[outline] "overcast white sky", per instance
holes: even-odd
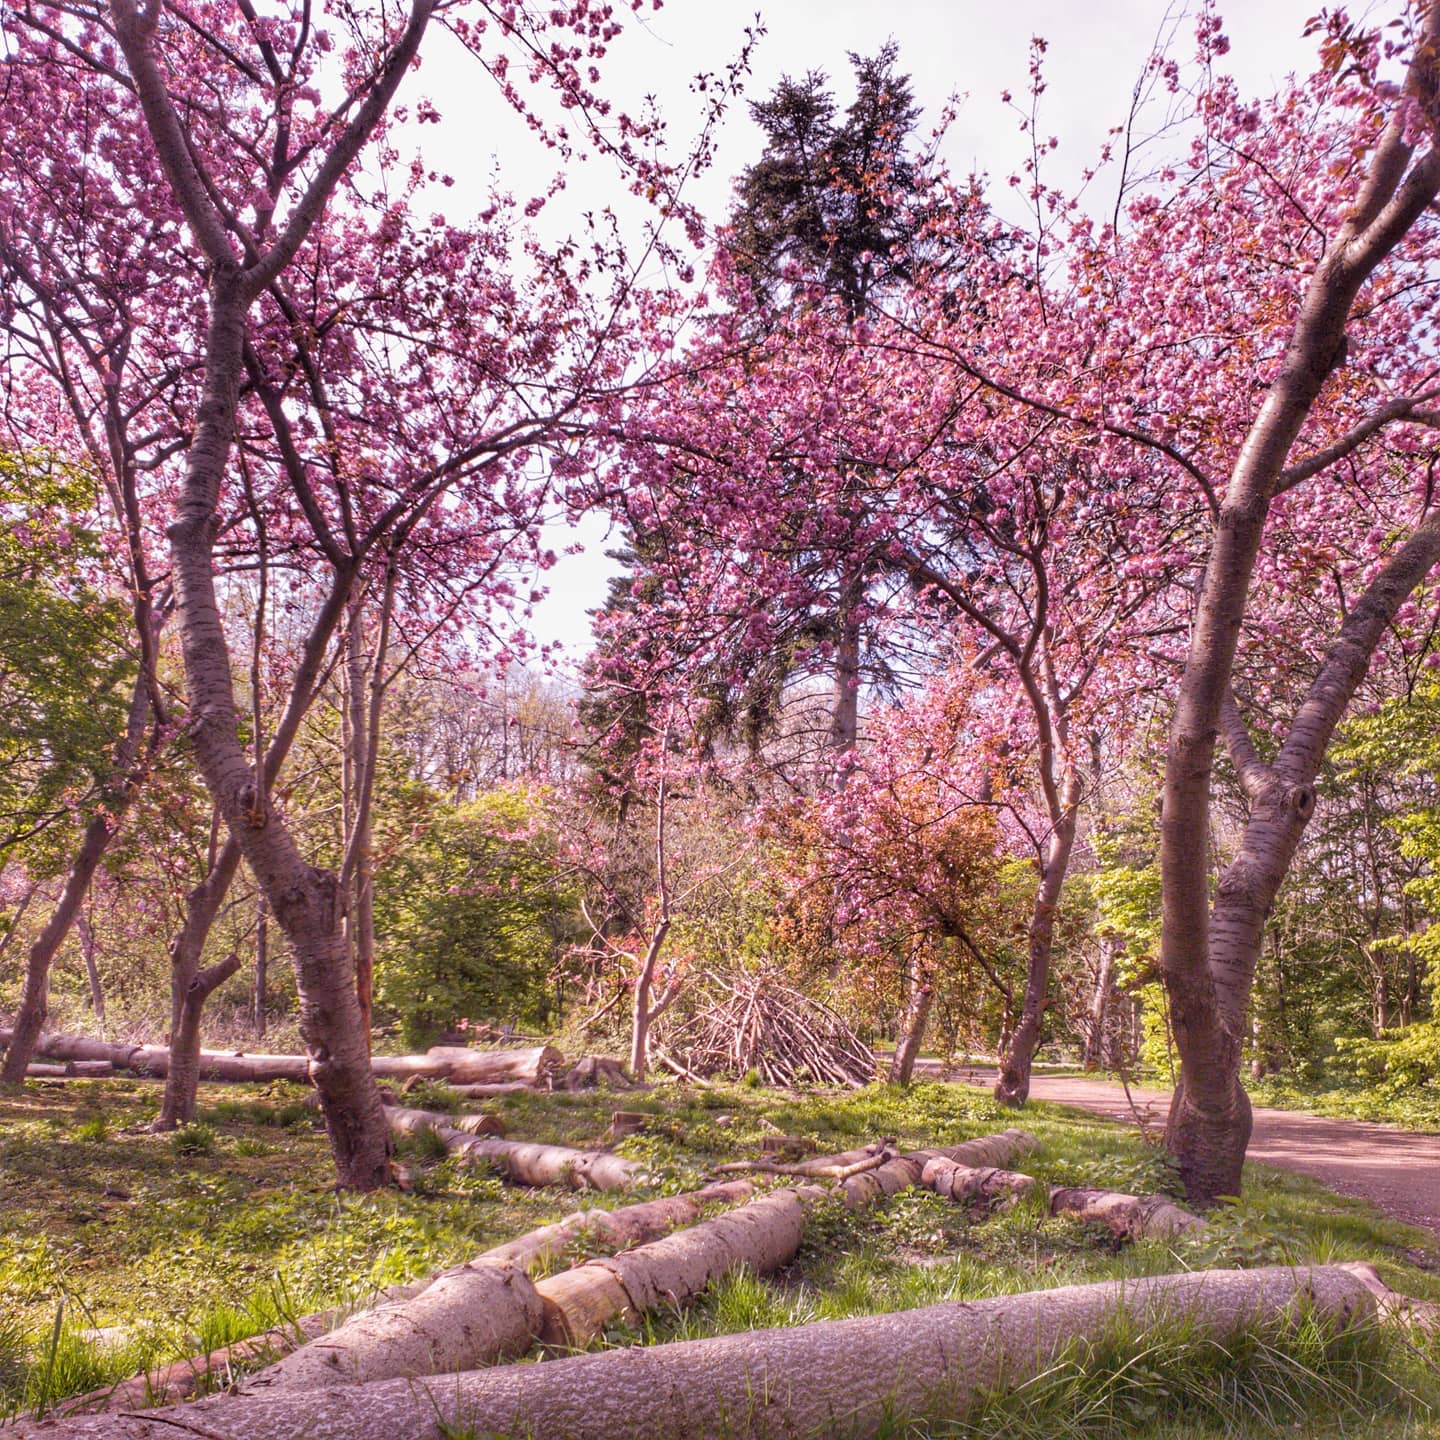
[[[764,98],[782,75],[825,71],[841,108],[850,101],[848,51],[870,54],[893,37],[927,124],[934,122],[952,93],[962,98],[944,153],[953,173],[988,172],[993,201],[1008,199],[1005,178],[1022,164],[1027,146],[1000,92],[1025,93],[1031,36],[1043,36],[1049,45],[1040,131],[1061,140],[1047,174],[1048,182],[1070,189],[1095,156],[1109,128],[1124,121],[1137,75],[1167,14],[1166,0],[958,0],[773,0],[760,14],[766,32],[753,51],[747,97]],[[670,0],[659,13],[630,19],[604,67],[602,89],[621,108],[637,114],[644,96],[653,94],[668,121],[673,148],[682,153],[700,121],[701,103],[690,89],[695,73],[720,70],[737,54],[756,11],[741,0]],[[456,217],[483,207],[485,190],[494,174],[519,195],[538,187],[554,165],[475,73],[473,60],[443,46],[432,47],[418,77],[419,87],[436,100],[444,120],[418,133],[427,162],[457,180],[443,203]],[[1289,72],[1311,69],[1315,49],[1301,34],[1317,0],[1252,0],[1223,14],[1232,46],[1227,62],[1246,93],[1267,94]],[[588,649],[588,610],[602,601],[611,564],[603,559],[604,526],[591,522],[578,531],[587,553],[561,559],[535,623],[540,639],[561,641],[574,659]],[[722,135],[718,163],[690,197],[718,220],[728,210],[731,178],[760,153],[760,135],[743,104],[733,111]],[[568,226],[582,210],[617,201],[615,174],[594,161],[572,173],[569,200],[541,217],[546,226]],[[1175,53],[1189,56],[1191,28],[1186,22]]]

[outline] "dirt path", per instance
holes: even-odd
[[[1440,1135],[1402,1130],[1389,1126],[1257,1107],[1247,1158],[1312,1176],[1342,1194],[1368,1200],[1393,1217],[1421,1227],[1440,1238]],[[1120,1085],[1087,1077],[1034,1077],[1030,1093],[1034,1098],[1074,1106],[1125,1121],[1133,1118]],[[1169,1103],[1168,1091],[1131,1089],[1137,1107],[1158,1125],[1163,1125]],[[981,1070],[958,1072],[949,1077],[990,1087],[994,1075]]]

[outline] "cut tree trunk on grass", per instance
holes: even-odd
[[[582,1151],[566,1147],[472,1136],[459,1129],[456,1117],[403,1107],[386,1107],[385,1114],[392,1131],[406,1136],[428,1131],[436,1135],[451,1155],[463,1163],[492,1164],[513,1182],[532,1186],[565,1185],[578,1189],[619,1190],[630,1188],[643,1167],[607,1151]]]
[[[446,1081],[447,1085],[455,1094],[468,1099],[479,1099],[496,1098],[512,1094],[525,1093],[543,1093],[537,1085],[519,1081],[490,1084],[456,1084]],[[407,1081],[407,1086],[423,1082],[418,1076],[411,1081]]]
[[[1105,1224],[1113,1234],[1123,1239],[1168,1238],[1204,1230],[1207,1222],[1162,1196],[1139,1196],[1086,1188],[1060,1187],[1050,1191],[1049,1207],[1052,1214]]]
[[[57,1410],[68,1416],[178,1404],[205,1388],[227,1382],[235,1366],[280,1357],[336,1328],[355,1312],[348,1306],[315,1313],[232,1344],[186,1358],[107,1387],[57,1403]],[[388,1286],[375,1299],[380,1304],[404,1300],[419,1294],[430,1284],[433,1277],[404,1285]]]
[[[353,1385],[395,1377],[443,1375],[522,1355],[533,1343],[545,1317],[539,1295],[524,1269],[502,1263],[476,1262],[443,1273],[415,1297],[365,1312],[250,1378],[243,1387],[246,1394],[317,1390],[336,1385]]]
[[[486,1251],[477,1259],[514,1264],[531,1272],[575,1244],[599,1245],[616,1250],[654,1240],[678,1226],[694,1223],[708,1206],[740,1204],[754,1197],[754,1185],[743,1180],[708,1186],[696,1191],[610,1210],[595,1209],[578,1211],[558,1222],[542,1227]]]
[[[537,1287],[546,1314],[541,1338],[549,1344],[577,1348],[585,1346],[612,1320],[620,1317],[634,1323],[645,1313],[665,1305],[679,1305],[702,1293],[713,1281],[741,1267],[766,1275],[788,1263],[798,1251],[810,1206],[828,1192],[817,1187],[777,1190],[716,1217],[613,1257],[596,1259],[538,1282]]]
[[[610,1211],[595,1209],[577,1212],[556,1223],[539,1228],[476,1256],[470,1265],[508,1265],[531,1273],[571,1245],[582,1243],[617,1248],[654,1240],[677,1226],[693,1223],[708,1206],[743,1203],[754,1195],[754,1186],[747,1182],[737,1181]],[[91,1413],[176,1403],[193,1395],[212,1378],[226,1379],[235,1365],[260,1359],[276,1361],[358,1317],[348,1308],[320,1312],[221,1349],[186,1358],[167,1367],[63,1403],[65,1414]],[[377,1296],[378,1305],[397,1305],[420,1295],[441,1276],[433,1275],[408,1284],[388,1287]],[[342,1377],[327,1372],[327,1384]],[[449,1293],[464,1297],[458,1288]]]
[[[892,1152],[880,1166],[855,1175],[841,1184],[846,1210],[855,1210],[921,1184],[927,1166],[939,1162],[964,1167],[1003,1167],[1019,1156],[1035,1150],[1040,1142],[1028,1133],[1012,1127],[994,1135],[984,1136],[949,1147],[903,1153]]]
[[[424,1055],[398,1056],[376,1056],[372,1058],[372,1071],[378,1078],[401,1079],[413,1076],[443,1080],[458,1085],[520,1084],[537,1088],[547,1086],[564,1059],[561,1052],[547,1044],[523,1049],[485,1051],[456,1046],[431,1047]]]
[[[634,1083],[619,1062],[605,1057],[588,1056],[581,1059],[556,1081],[556,1088],[570,1091],[607,1086],[627,1090],[634,1087]]]
[[[669,1345],[622,1348],[539,1364],[520,1364],[423,1380],[402,1379],[295,1394],[216,1397],[168,1414],[97,1417],[19,1426],[15,1440],[175,1440],[177,1432],[221,1440],[438,1440],[459,1430],[480,1434],[529,1434],[561,1440],[765,1440],[872,1434],[883,1425],[964,1415],[979,1399],[1026,1384],[1071,1347],[1094,1339],[1120,1317],[1138,1347],[1156,1326],[1184,1323],[1194,1336],[1224,1346],[1252,1327],[1294,1323],[1309,1316],[1337,1329],[1374,1320],[1377,1302],[1360,1278],[1339,1267],[1271,1267],[1244,1271],[1209,1271],[1098,1283],[775,1330],[754,1331]]]
[[[965,1166],[937,1156],[925,1164],[920,1179],[920,1184],[945,1198],[960,1201],[982,1201],[989,1203],[1003,1197],[1023,1196],[1029,1193],[1038,1182],[1031,1176],[999,1168]]]
[[[506,1086],[495,1093],[509,1093],[509,1089],[535,1089],[546,1083],[564,1057],[549,1045],[516,1050],[479,1051],[456,1047],[434,1047],[424,1055],[372,1057],[371,1072],[378,1079],[414,1078],[451,1081],[458,1085]],[[84,1036],[41,1035],[34,1052],[50,1060],[70,1062],[107,1062],[116,1068],[147,1076],[167,1076],[171,1060],[169,1046],[116,1044]],[[266,1082],[280,1080],[310,1083],[312,1066],[308,1056],[202,1050],[198,1052],[199,1079],[214,1082]],[[0,1027],[0,1046],[8,1046],[13,1031]]]
[[[26,1078],[101,1078],[113,1076],[115,1072],[115,1065],[107,1060],[76,1060],[60,1063],[33,1063],[26,1068]]]

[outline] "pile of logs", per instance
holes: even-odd
[[[876,1075],[876,1057],[839,1014],[819,1001],[767,975],[738,975],[712,978],[705,1004],[682,1017],[672,1011],[656,1028],[654,1055],[660,1063],[680,1075],[741,1079],[753,1070],[768,1085],[783,1087],[810,1084],[856,1087],[869,1083]]]
[[[1338,1328],[1379,1318],[1421,1324],[1435,1318],[1386,1288],[1370,1266],[1339,1266],[1196,1272],[1062,1288],[858,1319],[510,1366],[538,1342],[563,1351],[589,1344],[610,1322],[685,1303],[738,1266],[769,1274],[794,1259],[825,1179],[857,1210],[917,1183],[958,1199],[993,1199],[1034,1189],[1034,1178],[1001,1168],[1037,1147],[1033,1136],[1010,1130],[942,1149],[899,1152],[891,1141],[785,1166],[758,1160],[754,1168],[798,1174],[811,1182],[762,1192],[745,1179],[609,1211],[579,1211],[415,1284],[391,1289],[360,1315],[305,1316],[286,1334],[275,1332],[63,1406],[74,1418],[18,1427],[21,1437],[168,1439],[176,1430],[217,1440],[303,1440],[320,1433],[355,1440],[445,1436],[459,1426],[487,1433],[524,1433],[624,1440],[636,1434],[703,1440],[866,1433],[888,1418],[963,1414],[975,1399],[1031,1378],[1070,1346],[1121,1319],[1131,1333],[1182,1320],[1195,1336],[1222,1343],[1251,1326],[1318,1320]],[[1204,1222],[1157,1198],[1058,1188],[1048,1192],[1051,1212],[1102,1220],[1120,1235],[1177,1234]],[[272,1363],[224,1394],[169,1413],[132,1408],[156,1400],[173,1403],[229,1362],[256,1358],[269,1345]],[[593,1257],[542,1279],[536,1273],[578,1243]],[[78,1417],[100,1409],[112,1419]]]

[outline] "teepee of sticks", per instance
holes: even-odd
[[[876,1057],[839,1014],[821,1002],[767,974],[738,974],[711,977],[700,1003],[687,1014],[667,1016],[659,1031],[657,1054],[670,1058],[672,1069],[699,1077],[722,1075],[737,1079],[754,1070],[766,1084],[777,1086],[804,1084],[862,1086],[876,1077]]]

